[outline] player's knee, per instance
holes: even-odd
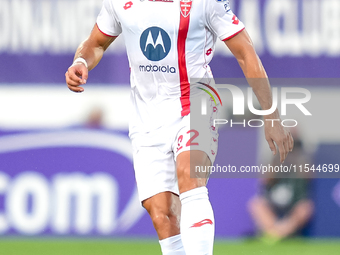
[[[145,208],[148,212],[152,221],[155,226],[161,226],[162,224],[166,224],[169,222],[174,222],[179,221],[180,214],[180,210],[171,210],[171,206],[163,204],[161,205],[153,203],[148,203],[144,205]],[[175,207],[177,206],[172,206]]]
[[[157,213],[149,216],[151,216],[151,219],[155,228],[157,229],[168,224],[170,221],[169,216],[164,213],[163,213],[159,212],[161,213]]]
[[[151,219],[156,230],[170,225],[177,225],[179,226],[180,219],[180,215],[175,213],[170,210],[165,211],[161,210],[159,211],[155,211],[150,214]]]

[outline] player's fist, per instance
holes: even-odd
[[[84,63],[80,62],[76,62],[71,66],[69,67],[67,72],[65,74],[66,79],[66,83],[69,89],[74,92],[84,92],[84,88],[80,86],[85,84],[87,84],[86,83],[88,76],[88,70]]]

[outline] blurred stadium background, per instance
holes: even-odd
[[[64,73],[72,62],[74,53],[78,45],[90,32],[101,6],[101,0],[0,0],[0,255],[79,254],[160,254],[156,234],[148,217],[138,202],[127,134],[129,115],[129,70],[123,38],[118,38],[110,48],[97,68],[91,72],[84,94],[70,93],[64,82]],[[307,88],[313,97],[306,106],[313,116],[305,117],[296,109],[290,109],[287,118],[299,119],[298,134],[306,154],[310,155],[315,164],[340,164],[340,138],[338,114],[340,93],[340,0],[234,0],[229,2],[233,10],[246,25],[269,76],[276,86],[297,86]],[[340,254],[340,181],[336,178],[312,179],[310,195],[315,207],[312,218],[302,233],[303,238],[285,241],[271,246],[252,238],[256,236],[257,231],[248,209],[249,200],[259,191],[259,180],[252,178],[212,178],[209,182],[210,198],[215,211],[216,223],[216,242],[215,254]],[[226,128],[222,129],[217,163],[221,165],[255,165],[261,162],[271,162],[272,157],[263,137],[263,130],[248,128]],[[242,73],[236,62],[223,44],[218,42],[211,67],[216,78],[242,78]]]

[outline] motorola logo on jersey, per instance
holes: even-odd
[[[156,27],[150,27],[143,32],[140,38],[140,46],[143,53],[146,58],[151,61],[159,61],[163,59],[167,56],[170,51],[171,47],[171,40],[167,32],[165,32],[162,28]]]

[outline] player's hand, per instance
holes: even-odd
[[[276,155],[277,151],[277,147],[279,147],[278,148],[280,155],[280,162],[283,163],[287,156],[289,152],[293,150],[294,142],[294,141],[291,134],[289,130],[281,125],[281,120],[277,121],[279,120],[273,121],[269,119],[265,121],[265,137],[273,154]],[[278,146],[276,147],[275,144]]]
[[[76,92],[82,92],[85,90],[84,89],[81,85],[87,84],[86,83],[88,76],[88,70],[86,66],[83,63],[79,62],[80,63],[75,63],[71,66],[69,67],[67,72],[65,73],[66,81],[68,87],[71,91]]]

